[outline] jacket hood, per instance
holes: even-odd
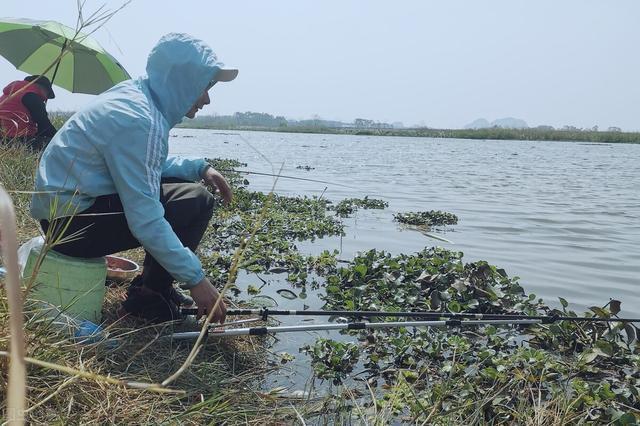
[[[159,109],[171,127],[179,123],[210,83],[215,80],[216,74],[224,65],[218,61],[216,55],[207,44],[186,34],[172,33],[162,37],[149,55],[146,68],[149,88]]]

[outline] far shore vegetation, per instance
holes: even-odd
[[[400,123],[382,123],[367,119],[359,118],[350,123],[322,119],[318,117],[306,120],[293,120],[264,113],[248,112],[237,112],[231,115],[199,116],[192,120],[185,120],[177,127],[190,128],[226,130],[268,131],[299,133],[339,134],[350,135],[416,137],[471,139],[490,140],[566,141],[609,143],[640,143],[640,132],[623,132],[618,126],[600,130],[597,126],[590,128],[580,128],[568,125],[561,128],[555,128],[551,126],[539,126],[531,128],[510,128],[494,127],[474,129],[439,129],[427,127],[405,127]]]
[[[441,129],[426,127],[405,127],[400,123],[385,123],[359,118],[350,123],[322,119],[318,117],[304,120],[294,120],[265,113],[247,112],[237,112],[232,115],[209,115],[199,116],[194,119],[186,119],[176,127],[181,128],[247,131],[261,131],[369,136],[419,137],[488,140],[562,141],[604,143],[640,143],[640,132],[626,132],[617,127],[609,127],[601,130],[596,126],[589,128],[580,128],[568,125],[561,128],[555,128],[551,126],[541,126],[526,128],[510,128],[494,127],[475,129]],[[53,122],[62,124],[74,113],[66,111],[55,111],[50,114]]]

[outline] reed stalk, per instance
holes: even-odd
[[[9,309],[10,341],[10,350],[11,358],[9,366],[9,376],[7,392],[7,417],[10,425],[24,425],[24,415],[26,408],[26,384],[25,345],[23,314],[23,300],[21,292],[17,251],[18,247],[14,206],[12,201],[2,185],[0,185],[0,225],[2,254],[7,273],[7,277],[5,287]]]

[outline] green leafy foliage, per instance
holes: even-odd
[[[321,338],[316,341],[314,345],[306,345],[299,350],[311,356],[313,369],[318,378],[331,380],[335,384],[340,384],[354,368],[360,354],[360,350],[357,344],[346,342],[340,342],[329,339],[325,339]]]
[[[214,158],[205,160],[215,169],[222,173],[229,184],[234,188],[244,187],[250,183],[243,177],[241,173],[234,171],[236,169],[240,167],[245,167],[248,165],[233,159],[228,159]]]
[[[422,225],[428,227],[450,225],[454,225],[458,223],[458,217],[451,213],[441,211],[431,210],[432,211],[418,212],[411,212],[394,214],[394,219],[400,223],[410,225]]]
[[[299,350],[310,357],[316,377],[340,385],[358,386],[351,378],[355,375],[367,379],[359,395],[370,395],[370,385],[375,391],[376,399],[363,398],[357,403],[390,414],[390,422],[409,419],[414,422],[433,421],[434,412],[446,423],[459,423],[473,418],[475,422],[504,423],[526,423],[530,418],[548,419],[550,423],[594,423],[633,424],[640,419],[640,359],[636,327],[616,323],[582,323],[565,321],[527,327],[510,325],[437,329],[399,329],[367,331],[348,331],[354,341],[347,343],[323,338]],[[351,214],[358,208],[384,208],[387,204],[378,200],[345,200],[334,207],[327,201],[318,198],[270,196],[247,189],[245,180],[239,175],[233,180],[235,199],[231,206],[218,208],[202,246],[210,248],[202,256],[205,267],[216,280],[226,281],[233,251],[248,234],[264,206],[269,203],[264,223],[244,253],[240,267],[248,272],[283,275],[298,291],[280,289],[278,297],[306,299],[308,281],[322,291],[326,309],[403,311],[428,310],[447,312],[576,316],[565,299],[559,298],[559,309],[550,307],[533,294],[527,294],[516,277],[511,277],[502,269],[483,261],[464,263],[462,253],[439,248],[427,248],[417,253],[393,255],[381,250],[372,250],[359,254],[345,266],[338,267],[337,252],[325,251],[316,256],[301,255],[295,243],[299,241],[344,234],[342,224],[327,212],[334,210],[339,216]],[[411,226],[426,227],[457,223],[457,217],[447,212],[432,212],[398,214],[395,219]],[[248,288],[249,304],[255,306],[276,306],[274,298],[258,294],[262,288],[251,284]],[[586,315],[608,318],[620,312],[620,302],[612,300],[604,306],[593,306]],[[237,167],[239,163],[215,163],[219,169]],[[347,410],[351,401],[339,400],[339,405]]]
[[[326,275],[327,286],[325,300],[329,309],[346,309],[379,310],[395,310],[409,308],[416,310],[440,310],[456,312],[461,311],[491,313],[500,313],[525,311],[533,312],[538,305],[524,295],[524,291],[518,283],[517,278],[509,278],[504,271],[483,261],[466,264],[462,263],[462,253],[436,247],[426,249],[414,255],[401,254],[395,257],[383,251],[373,250],[358,255],[349,267],[338,268],[335,274]]]
[[[245,165],[233,160],[208,160],[215,169],[224,170],[223,174],[232,186],[234,191],[233,201],[229,207],[218,206],[201,246],[208,248],[202,255],[203,264],[210,276],[220,283],[226,282],[233,252],[240,244],[241,240],[248,237],[254,224],[263,211],[266,203],[270,203],[265,213],[263,226],[257,232],[253,240],[244,253],[240,268],[253,273],[276,273],[287,272],[289,281],[300,286],[306,285],[309,273],[317,269],[322,271],[334,268],[336,264],[335,257],[337,253],[324,252],[317,256],[302,256],[298,250],[295,241],[310,240],[335,235],[344,235],[344,226],[335,218],[327,215],[329,202],[316,197],[287,197],[274,194],[270,196],[261,192],[248,190],[245,186],[248,182],[239,174],[233,171],[234,168]]]
[[[341,217],[348,217],[360,208],[367,209],[383,209],[388,207],[388,203],[382,200],[372,198],[368,198],[366,195],[363,199],[353,198],[345,199],[336,204],[333,208],[332,206],[331,209],[335,210],[336,214]]]
[[[458,416],[478,416],[485,421],[511,423],[521,418],[518,409],[534,410],[541,400],[550,407],[560,403],[567,418],[596,422],[628,421],[640,412],[627,409],[640,406],[640,346],[629,338],[629,328],[619,324],[565,322],[524,327],[511,325],[438,329],[401,329],[352,332],[360,341],[362,352],[358,363],[369,378],[369,382],[388,390],[380,403],[396,415],[414,418],[428,417],[425,406],[439,406],[443,413],[451,412]],[[428,310],[447,312],[578,316],[575,312],[565,310],[569,303],[561,299],[562,311],[550,308],[532,294],[527,295],[516,278],[509,278],[505,271],[483,261],[464,264],[461,253],[431,247],[413,255],[392,255],[374,249],[356,256],[352,264],[326,276],[326,307],[330,309],[403,311]],[[591,307],[591,315],[609,318],[613,313],[606,307]],[[609,303],[613,308],[619,309],[616,303]]]

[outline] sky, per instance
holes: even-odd
[[[237,111],[263,112],[295,119],[318,117],[349,122],[357,118],[442,128],[458,128],[480,117],[490,121],[505,117],[523,118],[529,125],[575,126],[582,128],[617,126],[625,130],[640,130],[640,0],[440,0],[386,0],[285,0],[255,1],[183,0],[177,1],[133,0],[93,36],[135,76],[144,74],[147,55],[163,33],[187,32],[209,43],[222,61],[241,70],[235,82],[217,85],[211,90],[212,104],[205,108],[203,114],[231,114]],[[77,15],[76,0],[2,0],[0,16],[55,20],[75,27]],[[49,110],[76,110],[91,99],[90,95],[73,94],[57,88],[57,97],[49,103]],[[0,57],[0,84],[26,76]],[[85,14],[105,4],[107,9],[116,10],[124,1],[86,1]]]

